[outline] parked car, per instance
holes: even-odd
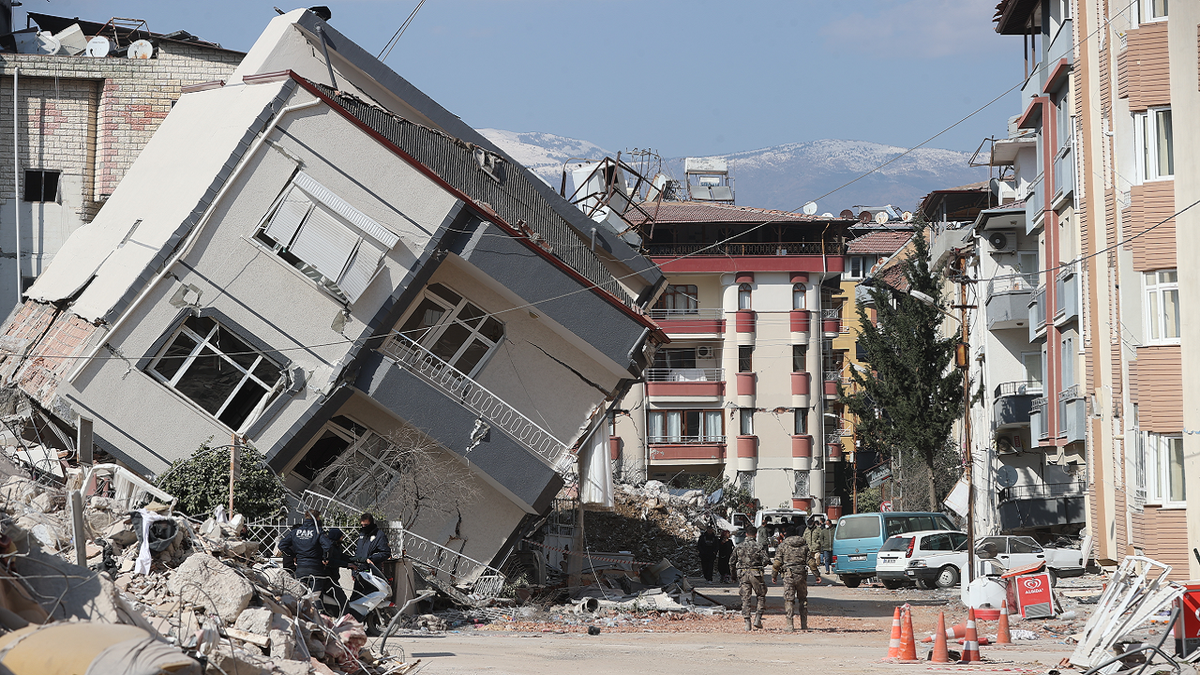
[[[1051,576],[1051,584],[1055,585],[1059,577],[1081,576],[1085,571],[1086,565],[1085,554],[1080,548],[1044,547],[1028,536],[1001,535],[980,538],[975,547],[977,559],[992,559],[1008,570],[1044,562]],[[956,586],[967,563],[965,540],[958,550],[948,553],[939,553],[911,558],[904,573],[921,588],[945,588]]]
[[[895,589],[914,582],[914,578],[908,574],[910,561],[939,553],[953,552],[964,546],[967,540],[966,533],[954,530],[936,530],[905,533],[891,537],[885,541],[878,551],[876,565],[876,575],[886,588]]]
[[[890,537],[908,532],[934,530],[954,530],[954,525],[946,515],[933,512],[878,512],[841,516],[834,533],[833,551],[834,559],[834,571],[848,588],[856,588],[863,580],[876,576],[876,556],[884,541]]]

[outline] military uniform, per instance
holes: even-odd
[[[785,539],[778,548],[773,563],[774,576],[783,575],[785,607],[789,629],[794,630],[794,615],[798,610],[801,620],[801,628],[806,631],[808,627],[807,616],[807,569],[810,559],[810,551],[804,538],[800,536],[792,536]]]
[[[803,538],[808,547],[810,556],[808,563],[809,568],[819,584],[821,580],[819,555],[820,547],[821,529],[819,525],[815,524],[805,530]]]
[[[747,631],[751,628],[752,607],[755,607],[753,626],[762,629],[762,616],[765,609],[767,589],[764,579],[764,568],[768,563],[768,558],[763,548],[755,539],[748,538],[734,549],[731,560],[739,580],[742,605],[742,613],[747,625]]]

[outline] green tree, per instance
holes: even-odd
[[[219,505],[227,505],[229,500],[230,447],[226,446],[212,447],[210,438],[189,458],[175,461],[156,481],[157,486],[175,496],[180,510],[194,517],[201,517],[210,513]],[[262,455],[252,446],[242,446],[240,453],[240,477],[234,486],[234,510],[249,519],[269,516],[279,511],[284,504],[284,487],[280,479],[266,464]]]
[[[936,511],[941,500],[938,471],[942,469],[954,422],[960,417],[963,398],[961,372],[952,365],[958,339],[940,335],[944,305],[942,294],[943,276],[940,270],[931,269],[925,232],[918,232],[914,240],[914,251],[901,264],[904,278],[897,290],[877,280],[870,292],[878,319],[872,322],[861,303],[857,309],[860,326],[859,344],[866,355],[866,370],[852,369],[851,376],[858,386],[852,395],[842,394],[843,404],[858,420],[857,431],[865,446],[923,469],[928,492],[928,508]],[[932,305],[909,293],[918,293],[933,299]]]

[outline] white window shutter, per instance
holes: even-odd
[[[289,246],[299,227],[312,205],[310,199],[301,191],[292,186],[284,197],[275,213],[266,228],[264,233],[282,246]]]
[[[363,239],[359,245],[349,265],[337,284],[351,303],[355,302],[366,289],[379,267],[383,252],[375,243],[367,239]]]
[[[314,208],[296,237],[291,249],[292,253],[312,266],[329,280],[336,280],[340,278],[360,239],[360,237],[319,206]]]

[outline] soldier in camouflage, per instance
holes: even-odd
[[[769,560],[766,553],[755,537],[756,529],[750,525],[746,530],[746,539],[736,547],[731,557],[731,563],[739,580],[743,614],[747,631],[757,628],[763,628],[762,617],[765,608],[767,591],[764,576],[764,569]],[[754,612],[753,625],[751,620],[752,607],[755,607]]]
[[[801,630],[808,630],[807,593],[807,577],[810,554],[808,546],[803,537],[797,535],[794,527],[790,527],[785,531],[786,537],[777,549],[773,564],[773,580],[777,580],[781,572],[784,578],[784,594],[788,628],[794,632],[794,614],[798,611],[801,621]]]

